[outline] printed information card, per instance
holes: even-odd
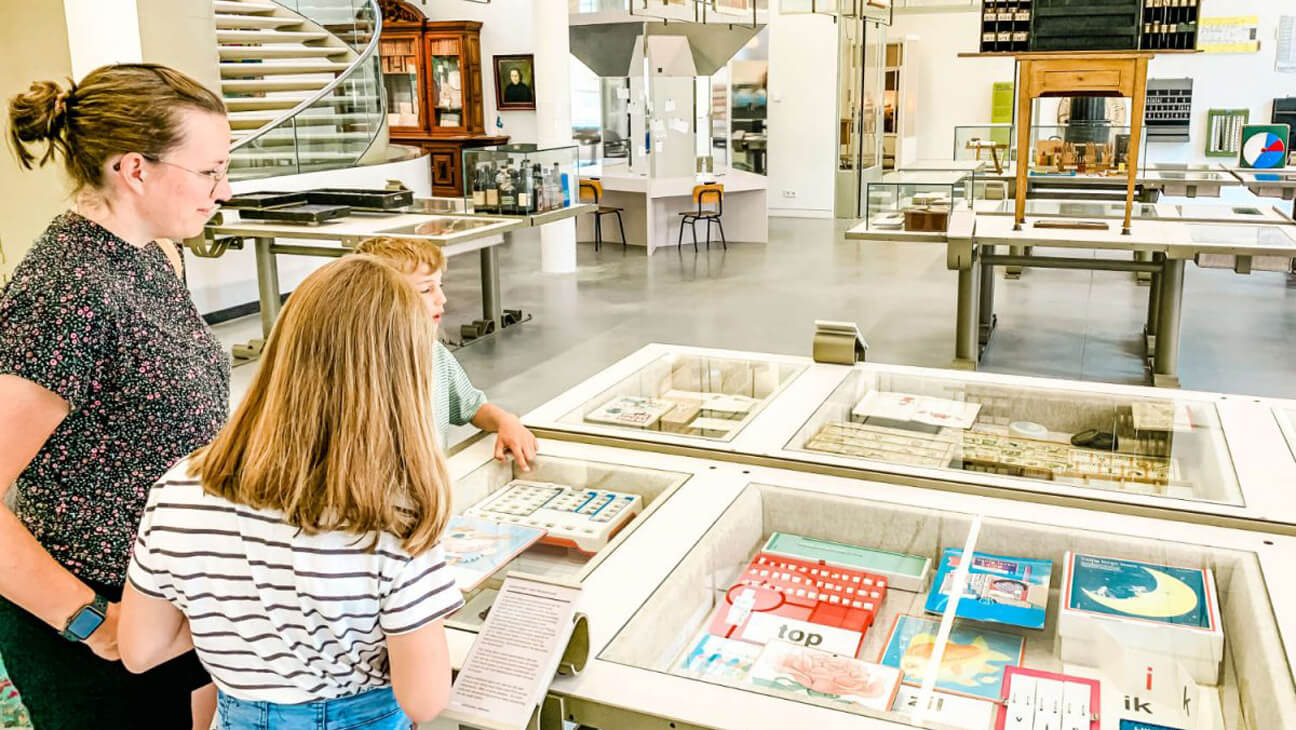
[[[488,616],[453,685],[447,709],[443,716],[484,730],[520,730],[526,727],[555,674],[573,630],[576,601],[580,594],[580,587],[512,576],[505,580]]]

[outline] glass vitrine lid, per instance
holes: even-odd
[[[506,574],[513,571],[577,583],[619,544],[620,537],[632,531],[642,517],[689,479],[688,474],[614,464],[539,455],[525,473],[512,462],[490,461],[454,483],[454,511],[441,544],[467,604],[449,620],[456,627],[474,631],[484,619]]]
[[[1043,525],[756,483],[747,486],[602,651],[599,659],[699,682],[916,726],[973,730],[1167,728],[1210,730],[1266,728],[1296,708],[1296,693],[1255,553],[1175,543],[1086,528]]]
[[[1237,505],[1243,504],[1229,449],[1214,401],[1183,396],[1139,397],[999,384],[857,369],[830,395],[785,447],[813,458],[817,453],[872,464],[991,474],[1014,481],[1028,480],[1045,489],[1051,484]]]
[[[749,360],[680,353],[664,355],[560,419],[561,423],[587,425],[637,431],[652,431],[726,441],[735,437],[780,390],[805,368],[804,364],[767,360]]]

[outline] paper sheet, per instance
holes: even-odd
[[[553,584],[509,575],[505,581],[478,636],[453,685],[445,717],[488,730],[523,730],[548,689],[572,632],[576,600],[580,593],[579,587]]]

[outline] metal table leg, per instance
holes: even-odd
[[[1132,260],[1140,262],[1149,262],[1153,261],[1153,252],[1147,251],[1134,251]],[[1139,285],[1148,285],[1151,281],[1152,274],[1147,272],[1136,272],[1136,280]]]
[[[955,368],[973,370],[977,368],[979,353],[978,285],[981,273],[978,265],[974,260],[967,268],[958,270],[958,295],[956,319]]]
[[[1179,387],[1178,364],[1184,272],[1185,264],[1184,260],[1167,258],[1164,262],[1163,273],[1161,277],[1159,296],[1159,309],[1156,328],[1155,357],[1153,373],[1154,386]]]
[[[254,339],[245,344],[232,346],[232,354],[236,360],[252,360],[259,357],[270,334],[281,309],[281,297],[276,255],[272,251],[275,239],[259,237],[254,239],[254,254],[257,272],[260,314],[263,337],[259,339]]]
[[[490,246],[480,250],[483,319],[495,323],[496,327],[500,326],[503,321],[503,310],[500,295],[500,273],[497,246]]]
[[[979,329],[979,344],[983,349],[988,343],[991,335],[997,323],[997,319],[994,313],[994,266],[982,263],[980,274]],[[993,255],[995,251],[995,246],[983,246],[980,253]]]
[[[268,337],[279,314],[281,306],[281,295],[276,255],[271,250],[274,243],[274,238],[255,238],[254,249],[258,280],[259,301],[263,335]]]
[[[1154,271],[1151,275],[1148,300],[1147,319],[1144,330],[1145,340],[1145,352],[1149,366],[1154,362],[1155,344],[1159,321],[1162,274]],[[1157,252],[1152,254],[1153,261],[1164,266],[1164,254]]]

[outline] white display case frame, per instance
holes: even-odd
[[[957,493],[732,462],[685,458],[648,451],[542,439],[541,454],[697,474],[643,519],[643,523],[586,575],[578,608],[589,617],[589,659],[579,675],[555,678],[545,704],[562,719],[591,726],[630,728],[663,727],[757,730],[802,727],[866,730],[912,727],[893,720],[883,720],[618,663],[601,656],[615,637],[703,537],[747,489],[759,485],[824,496],[969,515],[1034,526],[1077,526],[1118,539],[1129,535],[1254,554],[1281,646],[1272,648],[1281,659],[1296,653],[1296,582],[1285,579],[1296,556],[1296,539],[1208,525],[1186,525],[1138,516]],[[1296,691],[1292,690],[1291,660],[1273,667],[1266,680],[1279,690],[1268,695],[1284,718],[1296,717]],[[455,455],[450,462],[452,475],[467,474],[492,457],[488,438]],[[450,629],[451,665],[459,668],[476,634]],[[557,728],[537,721],[534,727]]]
[[[852,367],[815,363],[808,358],[686,346],[649,344],[525,415],[523,423],[553,437],[650,448],[650,444],[697,456],[712,452],[727,460],[758,458],[773,460],[789,468],[864,476],[874,479],[903,481],[937,488],[999,496],[1010,495],[1040,501],[1158,516],[1166,518],[1296,534],[1296,499],[1292,499],[1290,485],[1296,484],[1296,462],[1276,419],[1262,399],[1236,395],[895,365],[862,363],[853,367],[880,373],[1089,395],[1141,398],[1177,398],[1214,404],[1241,494],[1237,504],[1116,491],[984,473],[897,465],[796,449],[788,443],[852,371]],[[802,363],[807,367],[785,387],[729,442],[653,431],[641,431],[562,422],[562,417],[653,361],[667,354]]]

